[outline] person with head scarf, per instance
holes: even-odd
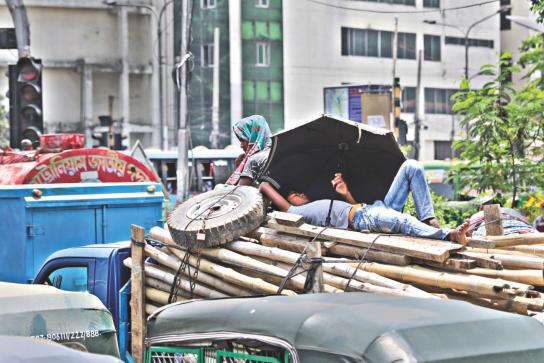
[[[268,159],[271,143],[271,131],[264,117],[259,115],[254,115],[242,119],[236,122],[233,126],[233,131],[239,141],[244,153],[241,161],[232,175],[228,179],[226,183],[230,185],[250,185],[259,178]]]

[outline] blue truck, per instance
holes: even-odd
[[[154,226],[162,226],[162,207],[164,198],[160,183],[149,182],[139,183],[93,183],[6,185],[0,186],[0,234],[2,241],[0,245],[0,255],[2,259],[0,266],[0,281],[26,283],[31,282],[37,271],[49,255],[60,249],[91,244],[101,244],[130,239],[130,224],[138,224],[147,230]]]

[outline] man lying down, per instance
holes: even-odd
[[[345,229],[349,228],[358,231],[367,230],[380,233],[397,233],[410,236],[444,240],[466,244],[466,234],[470,224],[466,222],[454,229],[440,228],[434,213],[430,192],[425,179],[423,169],[417,161],[407,160],[400,168],[384,200],[368,204],[357,203],[354,199],[340,173],[337,173],[331,182],[333,187],[342,197],[345,201],[335,200],[332,205],[330,200],[324,200],[310,201],[307,196],[296,191],[290,191],[285,199],[269,182],[262,182],[259,189],[279,211],[301,215],[307,223],[325,227],[330,208],[330,226]],[[411,191],[415,204],[418,218],[402,213],[405,203]]]

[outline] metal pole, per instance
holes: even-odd
[[[392,82],[391,103],[391,108],[394,117],[395,104],[395,100],[394,89],[396,74],[397,57],[398,39],[398,19],[396,16],[395,19],[394,31],[393,40],[393,47],[392,51],[393,51],[392,57],[393,62],[392,69]],[[395,131],[395,123],[390,121],[390,130]],[[397,137],[399,135],[394,135]]]
[[[465,79],[469,80],[468,79],[468,73],[469,55],[469,40],[468,35],[469,37],[468,31],[465,35],[465,40],[464,38],[465,44]]]
[[[164,117],[164,106],[163,73],[163,61],[162,38],[162,19],[167,6],[173,2],[173,0],[165,2],[161,9],[157,18],[157,30],[158,52],[158,59],[159,65],[158,69],[159,83],[159,111],[161,148],[165,151],[168,147],[168,126],[165,122]]]
[[[18,52],[18,59],[32,56],[31,55],[30,50],[30,35],[29,24],[25,7],[22,0],[6,0],[6,3],[9,9],[15,29]]]
[[[178,133],[178,151],[177,174],[177,202],[181,203],[187,198],[188,182],[188,143],[187,120],[187,91],[186,62],[182,62],[180,70],[180,88],[179,115],[180,123]],[[188,10],[189,0],[182,0],[181,4],[182,8],[181,35],[181,59],[186,60],[188,41],[188,27],[189,17]]]
[[[416,104],[414,122],[415,120],[414,152],[414,158],[419,161],[420,153],[420,137],[421,121],[420,123],[421,107],[420,105],[421,101],[421,78],[422,56],[422,51],[421,48],[418,52],[418,65],[417,72],[416,95]]]
[[[219,91],[220,84],[219,80],[220,70],[220,66],[219,62],[220,56],[220,44],[219,40],[220,36],[220,30],[217,26],[214,30],[214,36],[213,59],[214,63],[213,76],[212,107],[212,130],[210,136],[210,140],[212,148],[219,148]]]

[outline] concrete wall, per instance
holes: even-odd
[[[27,0],[26,4],[31,33],[31,52],[34,57],[41,58],[44,65],[43,87],[44,117],[46,131],[85,131],[85,116],[93,123],[98,123],[97,116],[108,114],[108,96],[114,96],[113,113],[114,119],[122,117],[124,96],[120,89],[120,78],[122,73],[123,55],[120,45],[119,8],[106,6],[97,0],[78,1],[74,0]],[[126,60],[128,79],[128,115],[130,132],[144,134],[145,146],[159,146],[158,113],[158,60],[157,55],[156,20],[148,9],[130,6],[127,10],[128,45]],[[3,75],[7,69],[7,65],[16,63],[18,53],[14,51],[0,51],[0,94],[5,94],[9,81]],[[163,54],[173,58],[172,49],[172,6],[170,6],[162,23],[164,30]],[[5,4],[0,2],[0,27],[12,27],[12,20]],[[157,0],[147,1],[126,0],[122,3],[147,4],[151,6],[157,3],[157,13],[164,2]],[[91,88],[86,90],[82,85],[84,66],[90,71]],[[172,109],[165,112],[165,118],[173,124],[173,96],[168,94],[168,101]],[[84,92],[92,92],[86,98],[91,108],[84,111]],[[169,67],[165,68],[165,83],[169,82]],[[165,92],[173,93],[173,88],[165,86]],[[2,102],[7,107],[8,102],[5,98]]]
[[[324,111],[323,88],[329,86],[338,86],[342,83],[363,84],[392,84],[392,58],[378,58],[355,56],[341,56],[341,27],[394,31],[394,15],[373,13],[335,8],[311,2],[284,0],[284,50],[285,106],[286,128],[290,128],[316,117]],[[364,9],[397,12],[399,32],[417,33],[416,42],[417,49],[423,49],[423,34],[441,35],[441,62],[422,61],[422,78],[421,111],[425,110],[423,93],[424,87],[445,88],[457,88],[464,71],[464,46],[444,44],[444,36],[463,37],[459,30],[444,26],[424,24],[423,20],[434,20],[438,22],[454,24],[462,29],[467,29],[469,25],[499,9],[499,2],[454,11],[408,14],[400,13],[427,10],[423,5],[423,0],[416,0],[416,6],[395,5],[362,1],[338,1],[333,4],[354,9]],[[472,75],[484,64],[497,62],[500,46],[499,16],[497,15],[475,27],[470,34],[471,38],[489,39],[494,41],[494,49],[470,47],[469,71]],[[423,126],[428,128],[421,131],[422,148],[420,159],[432,159],[434,155],[433,140],[451,140],[451,115],[422,115]],[[403,86],[416,86],[417,60],[398,59],[397,74]],[[441,0],[442,9],[473,4],[472,0]],[[413,138],[413,115],[404,114],[403,118],[409,121],[409,139]],[[485,79],[473,79],[474,86],[483,85]]]

